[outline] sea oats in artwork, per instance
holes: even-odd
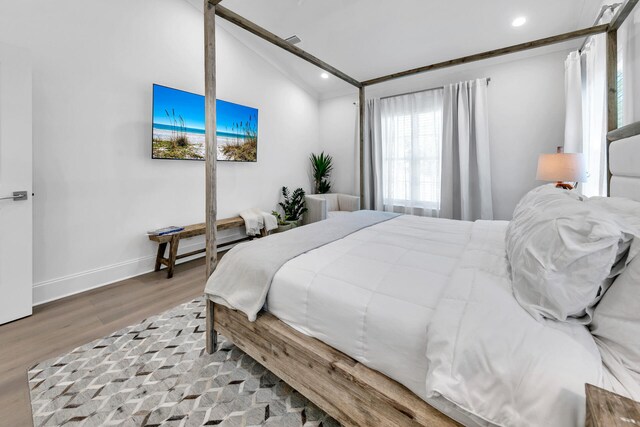
[[[340,425],[277,377],[223,338],[219,339],[219,351],[211,355],[205,353],[205,300],[200,298],[101,339],[77,348],[69,353],[38,364],[28,371],[34,426],[77,426],[194,426],[209,425],[232,426],[335,426]]]

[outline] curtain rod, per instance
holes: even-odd
[[[423,89],[404,93],[382,97],[380,98],[381,100],[396,97],[414,94],[416,93],[432,91],[437,90],[444,89],[444,86],[438,86],[440,87],[436,87],[427,89]],[[491,78],[486,78],[487,83],[488,85],[491,80]]]
[[[603,17],[607,10],[611,10],[612,12],[617,8],[623,4],[621,3],[613,3],[615,4],[606,5],[602,6],[602,7],[599,13],[596,18],[594,25],[598,25],[599,22]],[[580,54],[585,49],[589,41],[593,36],[588,36],[584,41],[579,50],[578,51]]]

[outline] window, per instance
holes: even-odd
[[[440,205],[440,180],[442,133],[442,90],[437,90],[385,99],[381,101],[381,119],[383,171],[383,197],[386,210],[432,215],[432,210],[438,210]]]

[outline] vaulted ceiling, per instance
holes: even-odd
[[[222,5],[284,38],[295,34],[302,39],[300,47],[359,80],[363,80],[431,63],[502,47],[591,26],[602,4],[602,0],[334,0],[223,0]],[[318,94],[337,93],[349,86],[335,78],[320,79],[320,70],[220,19],[220,24],[243,42],[269,59],[284,71]],[[515,29],[511,24],[517,16],[526,16],[528,23]],[[187,0],[201,10],[201,0]]]

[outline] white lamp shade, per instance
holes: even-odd
[[[537,180],[543,181],[560,182],[585,182],[587,178],[585,163],[583,154],[579,153],[559,153],[555,154],[543,154],[539,156],[537,172]]]

